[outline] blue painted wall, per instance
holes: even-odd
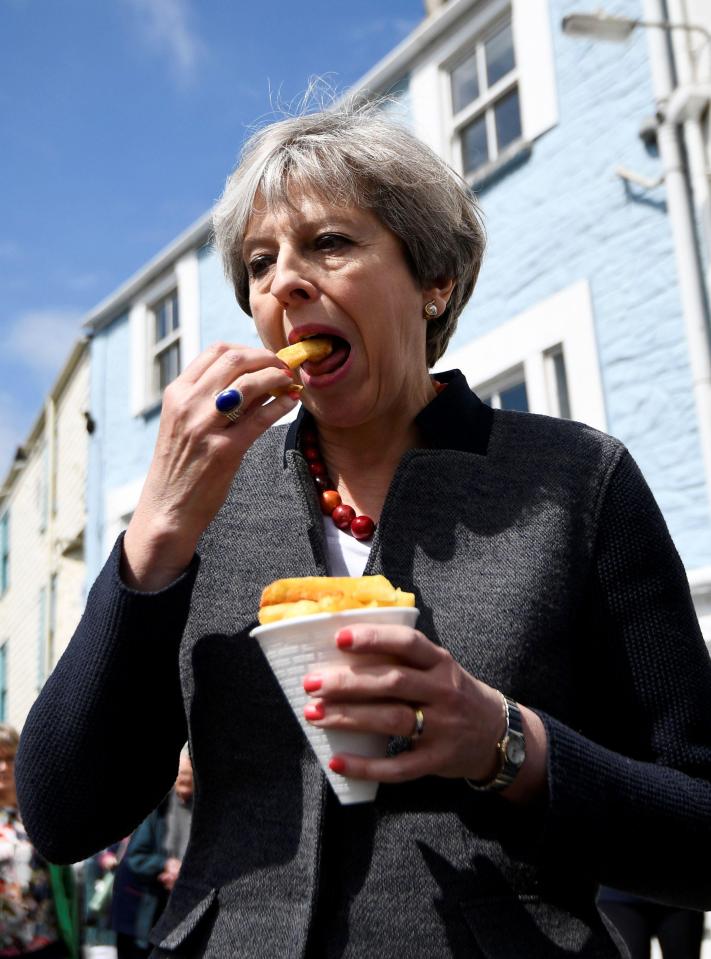
[[[564,14],[580,7],[576,2],[551,1],[560,123],[536,142],[530,159],[480,194],[490,242],[479,284],[462,319],[453,345],[462,345],[581,278],[588,278],[591,288],[609,432],[627,444],[653,489],[688,569],[711,563],[711,525],[695,413],[689,364],[664,187],[648,192],[628,188],[612,171],[619,163],[652,178],[662,171],[659,158],[648,153],[637,134],[642,120],[655,112],[645,33],[639,30],[627,44],[598,43],[563,36],[559,25]],[[640,2],[607,3],[605,9],[633,17],[642,15]]]
[[[251,318],[238,307],[233,290],[224,277],[220,260],[210,247],[204,247],[199,254],[199,280],[201,320],[201,343],[203,348],[218,340],[252,346],[261,346]]]
[[[157,410],[145,416],[133,416],[130,406],[131,356],[128,314],[123,314],[94,335],[91,346],[91,408],[97,427],[91,438],[88,487],[88,512],[87,563],[89,582],[95,578],[104,561],[103,544],[106,521],[105,502],[107,492],[143,477],[148,469],[156,439],[159,415]]]

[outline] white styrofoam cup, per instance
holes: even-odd
[[[335,753],[346,752],[368,757],[385,756],[388,735],[317,728],[305,719],[303,709],[311,697],[303,688],[302,682],[305,675],[323,665],[355,661],[361,663],[373,661],[373,657],[355,656],[336,647],[335,634],[341,628],[361,623],[393,623],[414,626],[420,611],[412,607],[378,607],[293,618],[257,627],[250,633],[259,643],[290,705],[340,802],[346,804],[374,801],[379,783],[371,780],[357,780],[334,773],[327,764]]]

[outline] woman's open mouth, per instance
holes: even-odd
[[[301,368],[307,375],[309,379],[320,377],[334,372],[345,364],[351,352],[351,345],[344,339],[335,335],[313,334],[320,338],[329,339],[332,344],[332,352],[326,357],[318,361],[308,360],[304,362]]]

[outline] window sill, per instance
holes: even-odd
[[[532,154],[533,147],[531,142],[523,139],[519,139],[508,146],[506,150],[493,160],[481,167],[467,178],[468,185],[476,192],[480,193],[494,185],[501,179],[526,162]]]

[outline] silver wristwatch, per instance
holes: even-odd
[[[516,702],[504,696],[505,716],[506,722],[503,734],[497,745],[499,763],[497,771],[490,779],[482,781],[465,780],[470,787],[479,791],[499,791],[510,785],[515,779],[525,760],[525,740],[520,709]]]

